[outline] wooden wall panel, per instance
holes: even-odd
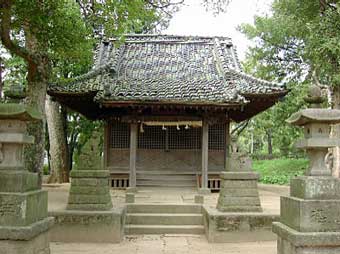
[[[190,150],[186,149],[180,150],[173,150],[167,151],[154,149],[150,150],[146,149],[138,149],[137,152],[137,165],[136,163],[137,170],[166,170],[173,171],[171,170],[196,171],[201,172],[201,150]],[[111,171],[129,171],[129,149],[109,149],[108,158],[108,166]],[[224,167],[224,155],[223,151],[217,150],[209,150],[208,169],[210,171],[222,171]]]

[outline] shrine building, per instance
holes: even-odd
[[[271,107],[288,92],[285,87],[253,77],[244,73],[239,62],[235,48],[230,38],[224,37],[209,37],[158,35],[127,35],[122,42],[115,39],[104,41],[100,44],[96,53],[95,64],[91,71],[65,84],[50,85],[47,93],[60,103],[92,120],[105,120],[104,151],[104,167],[110,171],[112,187],[164,186],[185,187],[189,186],[207,189],[219,189],[218,174],[226,169],[230,138],[230,121],[241,122]]]

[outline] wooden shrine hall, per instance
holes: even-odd
[[[288,92],[280,85],[255,78],[244,73],[241,68],[235,48],[228,37],[202,37],[159,35],[127,35],[122,43],[114,39],[101,42],[96,52],[95,65],[91,71],[65,84],[49,85],[48,94],[61,103],[90,119],[105,121],[104,150],[104,166],[111,171],[112,187],[165,186],[199,186],[204,189],[218,189],[218,174],[226,169],[229,145],[229,122],[234,121],[238,122],[248,119],[272,106]]]

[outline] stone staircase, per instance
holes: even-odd
[[[196,187],[197,185],[196,174],[193,172],[171,171],[137,171],[136,178],[137,176],[137,187]]]
[[[125,227],[125,233],[129,235],[140,234],[204,234],[203,218],[202,211],[202,206],[197,204],[148,204],[127,204],[127,211]]]

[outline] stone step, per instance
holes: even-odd
[[[144,213],[129,213],[127,214],[126,223],[128,224],[147,225],[157,225],[155,224],[163,225],[203,225],[203,218],[202,214],[183,214],[177,213],[179,214],[167,213],[156,214]]]
[[[137,186],[148,186],[153,187],[151,186],[157,187],[155,186],[164,187],[193,187],[197,186],[196,181],[190,180],[183,180],[181,181],[168,179],[158,180],[143,180],[137,179]]]
[[[179,175],[161,174],[150,174],[144,173],[142,174],[137,174],[137,179],[143,180],[155,180],[166,181],[170,180],[183,181],[194,181],[196,180],[196,176],[190,175]]]
[[[136,174],[144,174],[165,175],[188,175],[197,176],[195,175],[202,173],[198,171],[197,172],[193,171],[177,170],[137,170]]]
[[[127,207],[127,213],[149,213],[153,214],[154,213],[158,214],[162,213],[169,214],[169,213],[174,214],[182,214],[186,213],[193,214],[201,214],[202,212],[202,206],[197,204],[164,204],[144,203],[140,203],[138,204],[128,204]]]
[[[204,231],[204,226],[200,225],[136,225],[132,224],[130,225],[126,225],[125,228],[125,233],[129,235],[140,234],[204,234],[205,230]]]

